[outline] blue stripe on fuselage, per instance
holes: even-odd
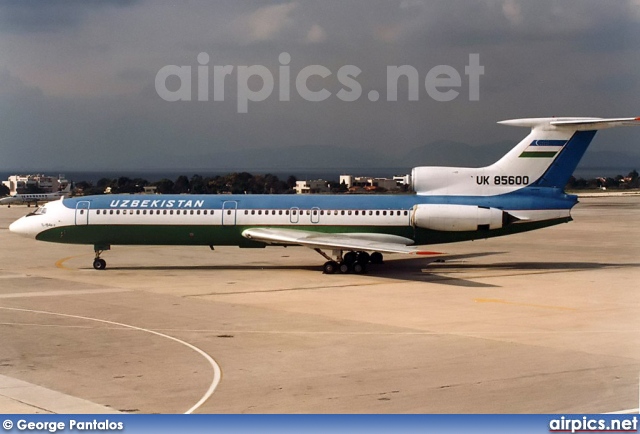
[[[234,201],[239,209],[288,209],[292,208],[309,209],[315,208],[337,210],[387,209],[396,210],[408,210],[418,204],[444,204],[473,205],[503,209],[521,210],[570,209],[577,203],[577,196],[568,195],[560,189],[529,186],[510,193],[493,196],[433,196],[411,195],[186,195],[118,195],[90,196],[66,199],[62,202],[67,208],[75,209],[79,201],[90,201],[90,209],[213,209],[234,208]]]

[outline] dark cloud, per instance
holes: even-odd
[[[137,2],[137,0],[54,0],[50,1],[32,0],[0,0],[0,27],[6,31],[21,32],[52,32],[77,26],[87,13],[94,9],[116,6],[116,7],[129,6]]]
[[[349,155],[379,155],[408,155],[412,150],[437,140],[450,140],[477,145],[521,138],[526,131],[496,125],[495,121],[515,117],[546,116],[617,116],[638,115],[640,23],[637,0],[606,2],[591,0],[541,1],[507,0],[440,0],[214,1],[167,2],[145,1],[15,1],[0,1],[0,138],[3,148],[0,169],[9,170],[27,160],[39,167],[53,163],[68,170],[166,167],[176,161],[218,167],[216,156],[253,149],[262,151],[242,154],[258,156],[298,147],[325,148],[336,162],[344,160],[338,149]],[[295,95],[295,76],[303,67],[315,64],[324,65],[334,73],[329,78],[312,82],[335,93],[342,87],[334,75],[342,65],[355,65],[363,71],[358,80],[364,91],[358,102],[343,103],[334,96],[325,102],[310,103]],[[237,114],[237,66],[264,65],[276,76],[276,89],[267,101],[249,104],[249,114]],[[169,103],[159,98],[154,87],[156,74],[164,65],[187,65],[193,69],[193,101]],[[234,65],[234,74],[226,79],[225,102],[196,101],[197,54],[208,52],[210,72],[217,65]],[[368,101],[369,90],[385,91],[387,65],[413,65],[420,75],[420,101],[408,101],[406,84],[401,85],[398,102]],[[428,70],[440,64],[454,66],[464,80],[457,100],[445,103],[429,99],[423,84]],[[635,155],[640,132],[621,129],[606,133],[607,150]],[[480,101],[468,101],[468,80],[463,71],[471,53],[478,53],[485,72],[481,79]],[[283,52],[291,54],[292,97],[290,102],[278,102],[278,55]],[[439,147],[437,161],[447,160],[446,147]],[[429,154],[415,163],[429,163]]]

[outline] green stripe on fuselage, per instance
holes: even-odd
[[[522,222],[510,225],[501,229],[460,232],[443,232],[405,226],[327,226],[316,225],[310,226],[275,226],[271,225],[237,226],[199,225],[89,225],[58,227],[45,230],[36,236],[37,240],[60,243],[99,245],[159,245],[216,246],[265,247],[264,243],[253,241],[243,237],[242,232],[247,229],[259,227],[282,228],[323,233],[373,233],[390,234],[413,239],[416,245],[439,244],[489,238],[529,231],[568,222],[571,218],[565,218],[536,222]]]

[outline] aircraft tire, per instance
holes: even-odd
[[[357,262],[352,266],[354,274],[363,274],[366,272],[366,268],[365,264],[359,263],[361,262]]]
[[[382,254],[378,252],[375,252],[371,254],[370,259],[371,263],[374,264],[382,264],[383,262],[383,256]]]
[[[337,262],[333,261],[329,261],[324,264],[323,269],[323,273],[326,274],[334,274],[339,270],[339,266]]]
[[[106,267],[106,261],[102,259],[95,259],[93,263],[93,268],[97,270],[104,270]]]
[[[354,252],[349,252],[344,255],[343,262],[349,266],[353,264],[357,261],[357,254]]]
[[[350,271],[351,267],[347,264],[343,262],[339,266],[339,271],[343,274],[348,274]]]
[[[370,260],[370,255],[366,252],[362,251],[357,253],[357,263],[364,265],[368,264]]]

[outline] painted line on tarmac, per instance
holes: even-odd
[[[190,349],[198,353],[205,358],[212,368],[213,372],[213,379],[208,389],[199,401],[186,411],[184,414],[190,414],[196,410],[206,402],[214,393],[221,380],[221,369],[214,359],[201,349],[187,342],[175,337],[152,330],[117,322],[84,316],[74,315],[45,311],[5,307],[0,307],[3,310],[41,314],[92,321],[117,326],[148,333],[171,340],[185,346]]]
[[[77,255],[63,258],[55,262],[55,266],[58,268],[71,271],[75,271],[75,269],[71,268],[65,266],[64,263],[69,260],[86,256],[89,256],[89,254],[83,254],[81,255]]]

